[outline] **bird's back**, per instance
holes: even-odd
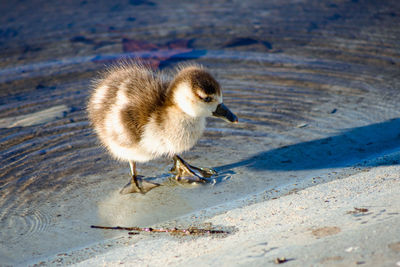
[[[133,62],[126,62],[113,66],[105,71],[101,76],[94,84],[94,89],[89,100],[88,107],[89,117],[100,139],[104,145],[108,146],[111,140],[118,142],[122,145],[131,146],[140,141],[145,126],[152,114],[158,109],[163,106],[166,100],[167,88],[167,83],[164,82],[160,74],[153,71],[144,65]]]

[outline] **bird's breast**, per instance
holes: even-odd
[[[150,119],[149,123],[146,125],[142,137],[141,146],[150,152],[158,156],[165,155],[169,155],[171,156],[187,150],[194,146],[203,133],[205,126],[205,118],[198,118],[194,119],[186,116],[165,116],[165,119],[160,121],[154,118]]]

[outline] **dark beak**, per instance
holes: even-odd
[[[238,120],[237,116],[230,111],[223,103],[220,103],[217,107],[215,111],[213,112],[213,116],[224,119],[224,120],[229,122],[236,123],[238,122]]]

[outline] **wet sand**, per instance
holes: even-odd
[[[306,0],[302,1],[252,1],[248,3],[223,1],[201,4],[170,1],[137,1],[94,4],[86,1],[75,1],[54,5],[44,1],[27,1],[18,5],[2,3],[0,8],[5,15],[0,18],[0,128],[1,163],[0,189],[0,263],[4,265],[49,264],[119,264],[182,265],[192,260],[201,265],[216,263],[272,265],[275,257],[286,257],[292,265],[311,264],[349,265],[361,261],[368,265],[392,265],[398,262],[399,222],[398,173],[400,138],[400,67],[400,7],[398,1],[335,1],[328,3]],[[88,123],[85,108],[91,81],[104,66],[124,57],[142,57],[155,67],[167,69],[182,61],[195,61],[208,67],[224,87],[224,100],[239,117],[240,123],[234,126],[215,119],[208,120],[206,133],[195,148],[182,156],[194,165],[216,168],[220,174],[214,185],[181,187],[169,179],[170,159],[160,159],[138,166],[142,175],[164,184],[145,195],[123,196],[117,193],[128,180],[129,169],[127,164],[115,161],[100,147]],[[207,226],[209,222],[220,227],[233,227],[234,232],[223,238],[201,237],[189,238],[142,234],[130,237],[123,232],[91,229],[90,225],[173,227]],[[369,209],[365,214],[350,213],[355,208]],[[32,12],[37,6],[43,6],[43,10]]]
[[[220,235],[190,236],[186,237],[163,234],[145,234],[130,236],[126,231],[121,237],[50,259],[49,262],[59,262],[63,263],[80,262],[76,266],[102,265],[113,266],[121,265],[136,266],[140,265],[157,266],[185,266],[189,265],[204,266],[258,266],[275,265],[278,258],[288,266],[353,266],[357,265],[376,266],[395,266],[399,264],[399,252],[400,244],[398,234],[400,198],[399,175],[400,168],[396,166],[383,166],[370,168],[364,166],[355,174],[301,190],[294,188],[282,196],[271,198],[271,192],[266,192],[233,202],[228,205],[203,210],[199,220],[196,213],[178,220],[178,224],[187,225],[201,221],[204,228],[208,225],[218,229],[227,229],[232,234]],[[368,165],[384,164],[400,158],[400,153],[396,152],[368,161]],[[230,210],[216,216],[222,210]],[[265,199],[255,204],[255,200]]]

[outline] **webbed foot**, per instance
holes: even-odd
[[[137,178],[133,178],[133,179],[121,189],[120,194],[140,193],[144,194],[148,192],[154,188],[160,186],[160,184],[151,182]]]
[[[129,161],[131,173],[131,179],[129,183],[123,187],[119,194],[141,193],[144,194],[156,187],[160,186],[160,184],[156,183],[149,182],[145,180],[139,178],[136,171],[136,163],[133,161]]]
[[[175,179],[180,182],[189,183],[206,183],[210,181],[205,178],[209,178],[218,174],[215,170],[208,168],[199,168],[191,165],[186,162],[180,157],[178,155],[174,155],[174,165],[171,170],[172,173],[176,174]]]

